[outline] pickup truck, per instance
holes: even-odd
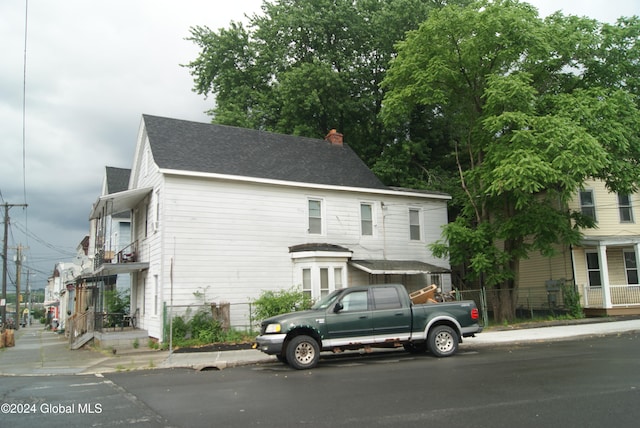
[[[403,346],[408,352],[421,353],[428,351],[436,357],[446,357],[455,354],[463,337],[470,337],[482,331],[479,321],[479,313],[474,301],[466,301],[414,304],[404,286],[400,284],[383,284],[350,287],[337,290],[318,301],[310,310],[288,313],[266,319],[261,324],[261,331],[253,347],[269,355],[274,355],[282,362],[287,363],[295,369],[309,369],[317,366],[321,351],[341,352],[347,350]]]

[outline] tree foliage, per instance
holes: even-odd
[[[215,96],[215,106],[210,112],[215,123],[239,126],[318,138],[334,128],[344,134],[347,142],[368,164],[373,165],[385,151],[387,142],[393,140],[393,133],[384,128],[379,118],[384,93],[380,86],[391,59],[396,53],[394,45],[404,38],[406,31],[417,28],[431,11],[448,3],[443,0],[280,0],[262,3],[262,14],[251,15],[247,28],[236,22],[225,28],[214,31],[206,27],[192,27],[190,39],[202,50],[197,59],[188,64],[195,81],[195,92]],[[396,162],[390,162],[391,155],[378,168],[387,182],[406,180]],[[420,149],[408,156],[420,157]],[[464,0],[459,0],[455,3],[469,3]]]
[[[473,277],[498,290],[496,313],[499,320],[513,318],[519,261],[534,251],[551,256],[556,243],[579,243],[581,228],[595,226],[589,218],[567,210],[567,204],[587,178],[602,179],[611,191],[629,193],[637,190],[639,167],[640,22],[637,17],[621,18],[615,25],[558,13],[542,19],[531,5],[514,0],[477,1],[459,0],[280,0],[263,2],[262,13],[251,16],[246,27],[239,23],[214,31],[206,27],[192,27],[190,39],[202,49],[199,56],[187,65],[193,75],[196,93],[214,97],[213,122],[318,138],[332,128],[340,129],[347,141],[386,184],[447,191],[454,196],[450,223],[443,232],[443,239],[432,247],[435,253],[468,266]]]
[[[498,298],[495,314],[499,320],[513,318],[519,261],[533,251],[552,254],[555,243],[579,243],[581,228],[594,226],[592,222],[577,212],[569,212],[566,205],[587,178],[602,179],[611,191],[626,193],[636,191],[639,182],[640,136],[640,113],[638,109],[638,40],[640,25],[637,17],[619,20],[614,26],[587,19],[556,14],[543,21],[531,5],[513,0],[478,1],[469,6],[452,5],[436,11],[401,44],[383,85],[387,89],[382,116],[388,126],[405,129],[406,141],[414,141],[423,137],[414,133],[416,118],[446,136],[448,141],[439,140],[441,150],[447,146],[454,158],[463,197],[457,200],[460,210],[457,219],[445,228],[443,240],[433,246],[434,253],[450,257],[452,263],[465,263],[486,286],[496,288]]]
[[[312,305],[312,301],[309,295],[298,288],[292,287],[291,289],[274,291],[270,290],[263,291],[258,299],[253,302],[253,314],[256,320],[260,321],[270,317],[285,313],[301,310],[309,309]]]

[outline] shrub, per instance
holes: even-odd
[[[223,333],[219,322],[213,319],[212,314],[206,309],[200,309],[188,321],[184,319],[189,316],[189,312],[184,316],[176,316],[173,320],[173,344],[178,347],[183,346],[191,346],[208,344],[223,340]]]
[[[584,316],[582,308],[580,301],[580,294],[574,286],[570,284],[566,284],[562,286],[562,291],[564,304],[568,311],[569,316],[573,318],[583,318]]]
[[[253,302],[254,307],[253,312],[255,318],[259,321],[263,320],[272,316],[294,311],[299,310],[309,309],[312,304],[311,298],[297,287],[293,287],[288,290],[270,291],[263,291],[259,298]]]

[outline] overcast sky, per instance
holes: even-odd
[[[180,65],[194,60],[198,54],[197,46],[183,39],[189,36],[189,27],[200,25],[216,29],[229,26],[230,21],[246,21],[245,14],[261,13],[262,0],[108,0],[29,0],[27,9],[26,0],[0,0],[0,51],[2,55],[0,70],[0,204],[29,204],[27,209],[16,206],[10,209],[9,256],[9,293],[13,290],[15,271],[13,259],[18,245],[27,246],[25,266],[30,270],[31,285],[35,288],[43,287],[56,262],[72,260],[79,242],[89,233],[88,215],[92,205],[99,195],[105,166],[130,168],[141,115],[148,114],[206,122],[210,119],[204,112],[212,107],[212,101],[192,92],[193,82],[188,70]],[[605,22],[614,22],[620,16],[640,15],[640,2],[636,0],[532,0],[543,16],[560,9],[566,14],[586,16]],[[26,74],[25,69],[25,21],[26,25]]]

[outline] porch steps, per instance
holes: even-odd
[[[83,346],[90,341],[94,339],[94,332],[89,332],[85,333],[74,341],[71,345],[71,349],[73,350],[77,350],[79,349]]]

